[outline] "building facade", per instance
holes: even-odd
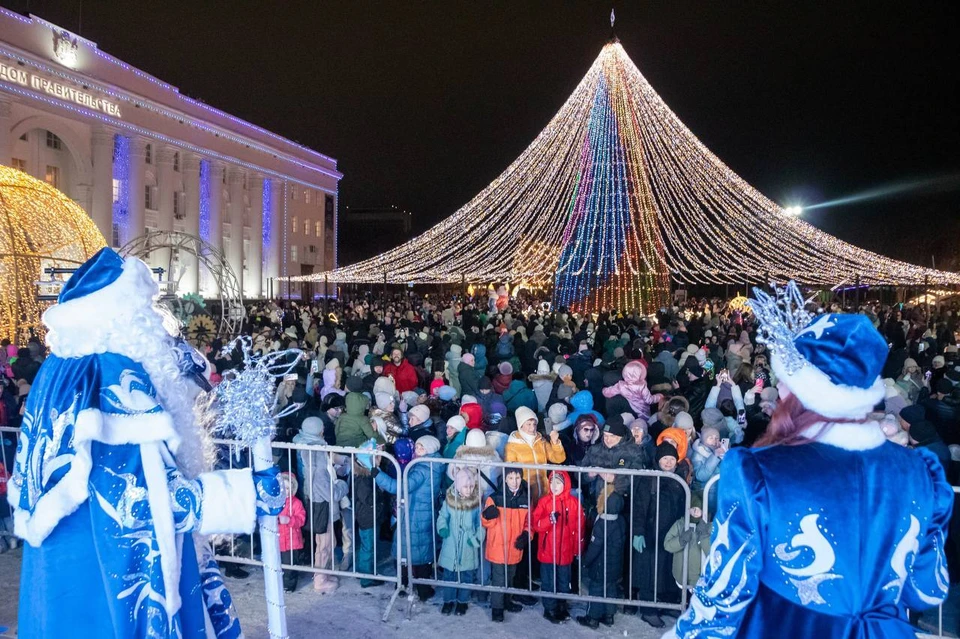
[[[0,162],[47,181],[82,205],[111,246],[119,247],[151,230],[179,231],[198,236],[223,252],[238,279],[245,298],[299,297],[302,288],[274,282],[274,278],[335,269],[339,171],[336,160],[179,93],[178,89],[99,50],[96,44],[36,17],[22,15],[0,8]],[[155,250],[149,258],[153,265],[173,271],[168,276],[179,281],[178,293],[197,293],[209,297],[218,295],[216,282],[192,255],[171,256]]]

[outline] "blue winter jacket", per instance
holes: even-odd
[[[437,499],[441,493],[442,477],[445,465],[438,463],[419,463],[411,466],[407,475],[409,502],[409,524],[411,553],[409,560],[412,565],[432,564],[435,558],[437,545],[434,528]],[[376,483],[384,491],[396,495],[398,491],[398,481],[381,471],[376,476]],[[403,557],[407,555],[407,544],[404,538],[401,544]],[[424,458],[440,459],[439,454],[433,453]],[[400,530],[405,534],[407,525],[403,524]]]

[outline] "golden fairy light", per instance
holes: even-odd
[[[74,201],[50,185],[13,168],[0,165],[0,291],[0,337],[24,344],[31,335],[43,336],[41,315],[46,305],[38,300],[37,282],[49,278],[43,273],[45,268],[77,268],[107,243],[85,211]]]
[[[650,294],[644,303],[656,307],[669,291],[669,278],[680,284],[729,284],[794,279],[807,285],[826,286],[857,280],[866,285],[960,285],[960,274],[916,266],[866,251],[828,235],[762,195],[727,166],[692,133],[658,95],[617,42],[607,44],[566,103],[525,151],[497,178],[458,211],[418,237],[373,258],[329,272],[289,278],[293,281],[334,281],[340,283],[430,283],[504,281],[552,282],[559,271],[577,274],[587,268],[587,258],[609,233],[620,233],[626,246],[613,271],[627,289],[641,288]],[[578,225],[576,194],[584,179],[612,173],[625,164],[629,195],[599,217],[604,228],[593,228],[579,236],[570,231]],[[590,145],[591,121],[598,95],[615,116],[617,152],[593,165],[592,173],[584,172],[583,150]],[[624,308],[631,298],[613,285],[593,305]],[[567,261],[560,265],[562,248]]]

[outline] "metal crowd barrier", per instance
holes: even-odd
[[[944,623],[944,603],[936,608],[937,620],[937,629],[935,634],[922,632],[917,627],[917,637],[920,639],[943,639],[949,636],[945,634],[943,625]],[[704,521],[711,521],[708,506],[709,501],[707,497],[710,491],[718,482],[720,478],[719,473],[710,479],[704,486],[703,513],[703,517]],[[704,556],[701,565],[701,575],[707,566],[706,559]],[[954,485],[953,490],[956,495],[960,495],[960,487]],[[955,510],[952,517],[958,517],[960,514]],[[922,614],[928,615],[933,612],[929,610]]]
[[[3,467],[7,479],[13,474],[16,451],[17,439],[19,435],[19,428],[0,427],[0,461]],[[6,548],[20,544],[13,533],[12,507],[8,517],[0,517],[0,547]],[[0,499],[6,501],[8,494],[1,494]]]
[[[414,460],[404,468],[403,498],[407,557],[413,556],[410,513],[423,504],[412,504],[411,499],[419,499],[410,493],[410,475],[423,465],[441,465],[444,472],[451,466],[477,469],[477,488],[484,494],[483,470],[497,469],[502,478],[506,468],[520,468],[528,480],[537,471],[565,471],[571,477],[571,485],[579,487],[579,501],[587,516],[587,528],[605,525],[605,521],[591,517],[593,495],[590,487],[602,482],[615,483],[619,493],[627,486],[626,497],[622,513],[627,521],[627,536],[624,549],[623,582],[616,592],[607,590],[607,566],[604,562],[604,586],[600,595],[590,595],[582,585],[586,569],[581,562],[591,540],[590,530],[578,530],[578,537],[583,542],[571,568],[571,592],[558,592],[557,571],[553,571],[553,582],[549,590],[543,582],[539,591],[534,588],[533,570],[519,568],[511,586],[493,585],[492,570],[489,578],[481,567],[478,577],[456,571],[456,581],[439,578],[437,560],[439,548],[437,530],[438,505],[445,498],[442,479],[447,473],[429,472],[429,486],[431,521],[429,575],[417,574],[417,567],[408,561],[409,602],[408,616],[412,615],[415,586],[464,589],[494,594],[547,597],[553,599],[620,605],[662,610],[671,609],[681,612],[686,606],[686,577],[689,546],[683,549],[683,583],[677,585],[671,574],[669,581],[678,586],[675,600],[662,598],[659,571],[661,562],[673,562],[672,553],[663,552],[659,540],[662,482],[675,482],[682,492],[684,529],[689,528],[690,488],[675,474],[656,471],[477,461],[427,457]],[[642,552],[653,553],[652,583],[635,584],[633,576],[634,509],[642,498],[651,499],[655,506],[649,510],[646,540],[652,540]],[[530,532],[520,566],[535,558],[537,549],[533,529],[532,514],[537,504],[529,503],[526,526]],[[485,563],[486,539],[480,549],[481,563]],[[487,497],[481,497],[478,508],[481,518]],[[505,497],[507,489],[503,480],[496,489]],[[503,571],[507,582],[508,568],[498,564]],[[504,517],[500,517],[497,525],[505,526]],[[550,494],[548,486],[542,491],[541,496]],[[639,595],[653,595],[648,598],[634,597],[635,592]],[[607,548],[603,547],[600,561],[605,557]],[[613,476],[610,482],[602,476]]]
[[[360,479],[354,471],[359,458],[370,458],[373,451],[347,447],[304,445],[274,442],[272,446],[275,461],[282,471],[294,472],[300,486],[297,492],[306,512],[306,519],[302,527],[304,535],[304,549],[299,553],[281,552],[282,570],[314,574],[314,588],[322,592],[327,588],[335,589],[339,576],[393,584],[394,590],[382,618],[385,622],[402,588],[402,570],[399,533],[405,512],[399,506],[395,512],[378,498],[381,492],[372,478]],[[219,561],[262,567],[254,547],[256,536],[230,535],[225,542],[215,545],[215,558]],[[357,483],[368,480],[372,484],[373,529],[358,529],[353,505],[357,490]],[[396,530],[391,551],[391,561],[395,563],[392,576],[379,570],[379,548],[384,545],[379,539],[380,523],[392,514],[396,516]],[[226,468],[251,467],[251,451],[229,440],[213,440],[227,456]],[[402,474],[399,462],[390,454],[381,451],[374,456],[383,472],[392,471],[399,482]],[[340,562],[336,561],[334,524],[340,520],[343,556]],[[364,571],[357,554],[362,549],[372,555],[372,567]],[[292,526],[287,533],[287,541],[291,547],[296,535]],[[310,482],[315,473],[321,473],[320,485]],[[344,499],[350,502],[349,507],[341,509],[338,503]],[[326,522],[325,532],[319,533],[316,526]],[[385,461],[389,469],[382,468]],[[364,548],[368,542],[373,547]]]

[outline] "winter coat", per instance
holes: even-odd
[[[607,447],[601,439],[596,445],[590,447],[584,457],[581,465],[585,467],[640,470],[644,469],[645,456],[642,449],[636,445],[631,437],[625,436],[615,447]],[[639,479],[635,476],[624,474],[617,474],[613,480],[618,491],[626,495],[635,490]],[[599,477],[595,477],[595,484],[600,485],[604,481]]]
[[[537,432],[532,444],[527,443],[518,430],[513,432],[509,437],[506,445],[504,458],[505,462],[537,464],[562,464],[566,458],[566,454],[562,445],[559,441],[554,444]],[[542,469],[524,469],[524,478],[529,486],[531,502],[539,501],[540,496],[549,491],[547,476],[547,471]]]
[[[693,539],[689,546],[686,585],[690,587],[696,584],[700,576],[702,558],[709,556],[711,536],[711,526],[701,526],[698,533],[696,525],[703,520],[690,520],[691,528],[693,532]],[[685,529],[685,518],[679,518],[669,529],[664,540],[663,549],[673,554],[672,568],[674,578],[678,584],[683,583],[683,552],[684,546],[680,539],[680,535]]]
[[[537,411],[543,413],[546,409],[547,403],[553,393],[554,387],[554,383],[557,378],[556,374],[548,374],[544,375],[538,374],[528,375],[528,379],[531,383],[533,391],[536,397],[538,406]]]
[[[396,440],[406,435],[406,431],[397,415],[391,411],[387,411],[377,408],[371,408],[369,412],[369,418],[372,419],[376,417],[382,419],[385,426],[385,431],[380,433],[378,425],[377,433],[380,439],[390,445],[394,444]]]
[[[520,562],[524,551],[515,548],[516,539],[525,531],[529,532],[528,516],[529,512],[529,498],[526,481],[522,482],[517,493],[512,493],[502,480],[497,489],[484,501],[484,510],[492,505],[498,508],[498,518],[488,519],[481,515],[481,522],[486,532],[485,556],[488,561],[498,564],[514,565]]]
[[[445,358],[447,363],[446,374],[450,386],[456,390],[458,396],[461,395],[461,388],[459,378],[459,365],[461,361],[461,357],[462,349],[458,346],[452,345],[451,350],[446,353]],[[455,351],[454,346],[457,346]]]
[[[481,523],[480,498],[476,487],[470,496],[466,498],[460,496],[455,485],[451,485],[448,489],[437,519],[436,526],[437,532],[443,539],[438,561],[439,566],[451,571],[466,571],[478,569],[480,563],[479,552],[485,536],[485,530]],[[447,535],[442,534],[445,528]]]
[[[552,491],[541,497],[531,517],[533,530],[539,534],[537,556],[539,562],[557,565],[570,565],[581,552],[587,538],[586,519],[579,500],[570,494],[571,482],[568,473],[561,471],[555,471],[550,474],[551,481],[555,475],[561,477],[564,485],[560,495],[554,495]],[[551,513],[559,513],[555,521],[551,521]]]
[[[702,491],[704,487],[711,477],[719,473],[719,468],[721,460],[714,451],[701,441],[696,441],[692,448],[691,460],[693,467],[694,477],[693,490],[698,491]]]
[[[673,578],[671,564],[662,553],[655,561],[655,548],[662,548],[667,532],[674,522],[684,517],[686,502],[684,489],[676,479],[665,477],[647,477],[645,482],[638,482],[634,492],[633,506],[633,534],[645,536],[645,549],[643,553],[633,553],[633,586],[639,589],[641,598],[647,600],[653,599],[655,562],[656,563],[657,598],[666,598],[671,596],[678,590]]]
[[[369,405],[369,401],[365,395],[352,392],[345,395],[345,408],[336,421],[336,440],[339,446],[348,447],[358,447],[363,443],[371,438],[377,439],[378,443],[384,442],[383,438],[374,429],[365,413]]]
[[[601,427],[605,424],[605,417],[594,409],[594,398],[590,391],[584,390],[573,395],[569,402],[573,410],[567,417],[570,422],[575,424],[577,420],[581,415],[586,413],[594,416]]]
[[[416,369],[409,361],[403,359],[398,367],[391,362],[385,365],[383,371],[384,376],[392,376],[394,380],[397,392],[401,393],[415,390],[419,385],[419,380]]]
[[[499,373],[492,378],[492,389],[497,393],[504,394],[514,381],[512,375],[506,375]]]
[[[706,402],[713,387],[709,379],[703,378],[690,382],[682,392],[684,397],[688,400],[689,406],[688,412],[694,420],[695,426],[698,430],[702,427],[702,420],[701,415],[706,405]],[[681,371],[680,376],[686,375],[685,371]]]
[[[486,346],[482,344],[478,343],[471,346],[471,353],[474,355],[475,363],[474,367],[477,372],[478,376],[483,376],[485,373],[488,366],[488,362],[486,352]]]
[[[409,559],[412,565],[432,564],[435,558],[436,540],[434,534],[434,514],[437,497],[441,494],[441,475],[444,464],[434,463],[422,463],[411,466],[407,476],[409,500],[408,510],[411,553]],[[383,490],[394,495],[399,495],[399,482],[384,471],[375,474],[376,484]],[[403,541],[401,554],[407,556],[407,545]],[[424,458],[440,458],[435,452]]]
[[[574,426],[561,432],[561,441],[564,446],[566,454],[566,464],[573,466],[584,466],[583,461],[587,453],[592,447],[596,445],[600,438],[600,428],[594,430],[589,444],[583,443],[577,433],[578,427]],[[573,480],[575,487],[579,487],[579,477],[575,476]]]
[[[536,397],[532,390],[527,387],[523,381],[518,380],[514,380],[503,394],[504,400],[508,409],[512,412],[521,406],[525,406],[536,412],[537,406]]]
[[[670,353],[668,350],[662,350],[654,359],[654,361],[662,363],[664,367],[664,373],[667,378],[671,380],[676,379],[677,375],[679,372],[679,365],[676,359]]]
[[[447,442],[442,451],[442,457],[446,459],[453,459],[456,455],[457,450],[464,444],[468,430],[469,429],[465,428],[454,435],[454,437]]]
[[[651,393],[646,384],[646,368],[640,361],[630,361],[624,368],[622,373],[623,377],[622,381],[602,390],[603,397],[610,398],[620,395],[629,402],[632,412],[638,417],[644,420],[648,418],[650,413],[649,409],[651,403],[659,402],[663,395]]]
[[[278,530],[280,551],[298,550],[304,548],[304,542],[302,530],[306,523],[306,511],[301,501],[295,495],[291,495],[287,499],[278,517],[289,517],[288,524],[278,523]]]
[[[458,366],[458,375],[461,391],[461,395],[471,395],[475,397],[479,394],[479,389],[478,384],[480,375],[474,367],[461,360]]]
[[[489,465],[489,462],[498,462],[502,461],[496,450],[492,446],[474,447],[463,445],[456,450],[454,461],[447,466],[447,474],[449,479],[454,479],[458,470],[462,468],[468,468],[473,472],[483,476],[477,476],[480,494],[484,498],[490,495],[498,484],[502,467]],[[475,464],[461,464],[460,461],[467,462],[480,462]]]
[[[327,504],[330,512],[328,522],[337,522],[340,518],[339,501],[348,494],[348,485],[337,476],[347,473],[347,469],[335,467],[331,455],[324,451],[308,450],[300,450],[298,454],[298,473],[304,480],[304,499],[315,504],[311,508],[311,516],[315,516],[317,504]],[[299,435],[293,441],[298,444],[313,443]]]
[[[507,361],[514,357],[515,353],[512,336],[508,333],[504,333],[499,337],[495,350],[495,355],[498,361]]]
[[[607,596],[614,597],[618,596],[616,583],[622,578],[623,573],[624,553],[627,543],[627,529],[623,517],[618,514],[600,514],[593,525],[591,538],[582,562],[583,568],[593,584],[606,584]]]
[[[592,367],[593,363],[592,352],[588,350],[586,351],[581,351],[569,358],[567,362],[573,373],[572,377],[575,384],[578,388],[584,388],[584,375],[587,370]]]
[[[352,506],[355,524],[358,530],[365,530],[373,528],[375,524],[375,509],[374,505],[377,495],[374,484],[374,479],[370,470],[355,461],[352,468],[353,475],[348,482],[353,492],[352,499]],[[376,515],[382,515],[378,505]]]

